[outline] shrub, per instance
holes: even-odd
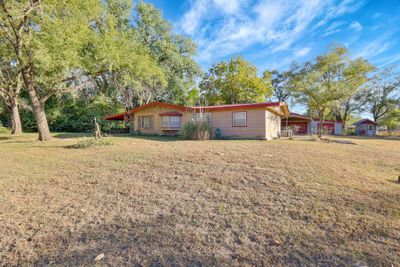
[[[1,121],[0,124],[0,134],[9,134],[10,132],[10,130],[2,125]]]
[[[83,138],[83,139],[78,141],[77,144],[73,145],[72,148],[81,149],[92,148],[90,147],[101,146],[112,145],[112,144],[111,140],[102,138],[103,139],[97,140],[94,138]]]
[[[183,139],[190,140],[208,140],[213,138],[213,135],[211,127],[205,123],[201,122],[202,123],[189,122],[185,124],[181,130],[180,134]]]
[[[222,137],[222,132],[220,128],[216,128],[215,131],[214,135],[215,133],[215,138],[217,139],[221,139]]]

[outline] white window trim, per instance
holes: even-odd
[[[182,121],[181,116],[166,116],[162,116],[161,121],[161,128],[181,128]],[[179,126],[172,126],[172,117],[178,118],[179,122]],[[168,125],[163,125],[163,123],[164,117],[167,118],[168,118]]]
[[[247,111],[238,111],[236,112],[232,112],[232,127],[247,127]],[[235,122],[235,114],[237,114],[238,113],[245,113],[244,125],[240,124],[241,125],[237,125]]]

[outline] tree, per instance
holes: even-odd
[[[287,72],[280,72],[276,70],[272,70],[274,71],[265,71],[263,74],[263,78],[269,80],[267,79],[271,79],[272,87],[274,92],[273,95],[278,101],[283,102],[287,101],[289,98],[291,94],[291,90],[288,83],[289,75]]]
[[[51,139],[50,133],[45,111],[45,101],[59,88],[41,85],[53,81],[55,77],[62,78],[79,60],[79,47],[92,30],[89,26],[93,19],[100,14],[99,2],[94,0],[86,1],[75,0],[66,2],[50,0],[46,1],[36,0],[24,0],[20,1],[0,0],[0,25],[1,33],[12,47],[21,76],[30,98],[30,102],[37,126],[40,140],[45,141]]]
[[[366,89],[363,87],[358,87],[355,91],[355,93],[349,96],[342,100],[333,102],[330,108],[330,113],[337,121],[341,121],[343,130],[346,126],[348,121],[352,118],[358,115],[365,110],[365,107],[367,99],[366,95],[367,95]]]
[[[171,24],[164,19],[160,11],[151,4],[141,2],[136,5],[134,19],[135,23],[135,27],[139,41],[147,48],[156,60],[158,65],[163,71],[168,82],[165,90],[156,90],[150,91],[150,96],[146,98],[180,104],[184,104],[189,92],[194,86],[197,78],[201,72],[199,67],[193,58],[196,52],[196,46],[191,39],[182,35],[178,35],[173,33]]]
[[[8,57],[10,55],[8,49],[4,47],[4,43],[1,44],[0,57],[0,97],[8,109],[10,113],[11,123],[11,134],[15,135],[22,134],[22,126],[20,117],[19,106],[19,96],[21,92],[22,88],[22,83],[21,76],[18,70],[15,65],[15,61]]]
[[[389,134],[390,133],[395,130],[400,126],[400,109],[398,108],[396,109],[394,109],[387,113],[381,118],[380,125],[386,126],[388,130]]]
[[[257,74],[257,68],[246,61],[241,57],[236,57],[226,62],[223,61],[213,66],[203,78],[199,86],[207,102],[212,105],[217,104],[226,104],[245,103],[264,102],[266,97],[268,97],[272,95],[271,81],[260,78]]]
[[[400,102],[400,75],[394,72],[395,66],[390,66],[378,72],[373,76],[368,85],[367,102],[366,100],[368,110],[372,115],[375,122],[377,122],[388,113],[395,108]]]
[[[147,100],[154,97],[152,93],[166,87],[167,81],[164,71],[158,64],[158,59],[140,42],[139,32],[131,22],[131,0],[110,0],[106,1],[92,0],[83,1],[77,0],[66,1],[46,0],[26,0],[20,1],[0,0],[0,27],[2,35],[13,49],[16,63],[27,91],[39,134],[39,139],[44,141],[51,138],[48,122],[45,111],[46,101],[55,95],[77,87],[85,90],[94,88],[97,92],[105,91],[107,95],[122,99],[133,87],[135,92],[134,97]]]
[[[323,129],[323,121],[325,113],[333,104],[336,101],[341,101],[355,94],[355,89],[366,83],[368,79],[367,74],[375,68],[365,60],[361,58],[353,60],[349,58],[347,49],[343,47],[338,46],[332,48],[328,53],[318,56],[314,62],[307,62],[302,66],[296,64],[292,65],[290,73],[290,82],[294,89],[294,94],[298,102],[308,105],[309,109],[315,110],[318,115],[319,121],[318,137],[321,138]]]

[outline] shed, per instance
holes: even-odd
[[[356,135],[365,136],[375,136],[376,134],[377,127],[377,123],[369,119],[362,119],[352,124],[355,126],[355,131]]]

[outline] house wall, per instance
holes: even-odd
[[[356,127],[356,134],[359,135],[375,136],[376,134],[376,125],[368,123],[363,123],[357,126]],[[371,125],[373,126],[373,131],[368,131],[368,126]]]
[[[213,129],[219,128],[223,136],[236,137],[255,138],[259,138],[266,139],[266,128],[265,109],[254,109],[248,110],[244,109],[244,110],[211,111],[211,124]],[[233,127],[232,124],[233,116],[233,112],[240,112],[245,110],[247,113],[247,127]]]
[[[341,122],[325,122],[324,120],[323,124],[331,124],[333,123],[334,135],[342,135],[342,124]],[[320,121],[314,120],[311,123],[311,133],[314,134],[318,132],[318,128],[319,122]]]
[[[248,110],[236,110],[214,111],[211,112],[211,125],[213,129],[219,128],[223,136],[230,137],[236,137],[270,139],[279,137],[281,126],[281,121],[280,117],[264,109],[252,109]],[[154,106],[156,107],[151,107],[138,111],[134,113],[134,127],[135,131],[140,131],[145,134],[164,134],[169,131],[175,131],[176,134],[180,129],[174,128],[161,128],[161,118],[160,113],[169,112],[178,112],[182,114],[181,121],[181,127],[187,122],[192,121],[193,115],[192,111],[185,112],[180,110],[170,108]],[[233,112],[239,112],[243,111],[247,112],[247,127],[236,127],[232,126],[233,122]],[[139,129],[139,116],[153,116],[153,129]]]
[[[342,123],[340,122],[335,122],[334,129],[334,134],[337,135],[342,135]]]
[[[138,111],[134,113],[134,125],[135,131],[136,131],[140,130],[142,133],[147,134],[162,134],[166,133],[163,130],[179,131],[181,129],[173,128],[161,128],[161,118],[160,113],[169,112],[178,112],[182,114],[181,121],[181,127],[187,122],[191,120],[192,118],[192,112],[187,112],[176,109],[173,109],[164,107],[154,106],[156,107],[151,107]],[[153,124],[153,129],[149,130],[150,129],[139,129],[138,127],[139,125],[138,120],[139,116],[153,116],[154,119]]]
[[[265,111],[265,139],[270,139],[277,138],[280,136],[281,128],[281,118],[278,116],[268,111]]]

